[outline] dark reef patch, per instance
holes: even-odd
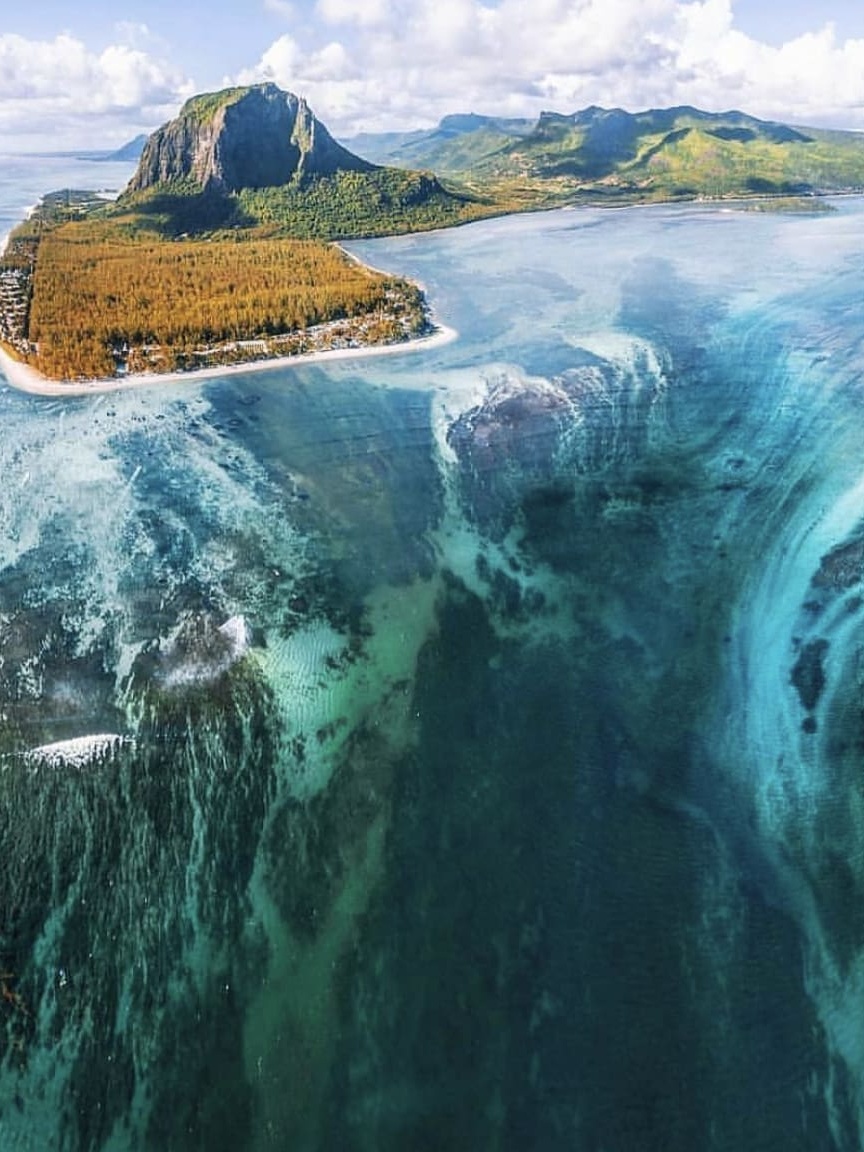
[[[803,645],[791,673],[790,679],[798,694],[802,705],[808,712],[816,708],[825,686],[826,681],[823,663],[829,644],[823,639],[816,639]]]

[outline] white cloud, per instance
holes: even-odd
[[[864,40],[839,40],[834,26],[815,17],[811,32],[774,47],[748,37],[736,27],[732,0],[262,0],[257,6],[290,23],[252,66],[223,78],[226,85],[267,79],[306,96],[318,115],[337,133],[430,125],[446,113],[463,110],[532,117],[545,108],[567,112],[592,103],[633,109],[687,103],[710,109],[737,108],[794,123],[864,127]],[[0,34],[0,148],[37,148],[53,133],[56,147],[98,147],[119,142],[170,118],[195,87],[170,61],[172,50],[144,24],[118,22],[110,33],[112,45],[98,52],[70,33],[35,41],[12,33]]]
[[[117,30],[120,41],[98,53],[91,52],[82,41],[67,33],[50,40],[30,40],[14,34],[0,34],[0,135],[7,143],[10,135],[19,149],[42,146],[99,147],[127,137],[133,127],[138,130],[173,115],[179,102],[194,91],[194,86],[173,67],[153,57],[141,46],[148,34],[145,27],[126,25]]]
[[[309,25],[299,26],[269,47],[257,64],[236,78],[243,82],[267,78],[307,97],[318,115],[338,132],[432,124],[449,111],[468,110],[531,116],[546,108],[569,112],[590,102],[635,108],[690,103],[709,109],[742,108],[751,113],[796,122],[864,126],[864,40],[839,42],[830,23],[777,48],[751,39],[736,28],[731,0],[498,0],[366,0],[318,0],[317,11],[333,36],[323,49]]]
[[[144,23],[125,21],[120,21],[115,24],[115,31],[118,42],[136,48],[143,48],[153,40],[149,27]]]
[[[727,0],[708,0],[681,15],[685,31],[677,59],[681,72],[689,77],[687,85],[697,101],[728,94],[724,107],[734,103],[786,121],[835,124],[859,127],[864,125],[864,40],[837,41],[835,29],[830,23],[775,48],[755,41],[734,30]]]

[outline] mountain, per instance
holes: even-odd
[[[10,352],[52,378],[66,380],[211,367],[337,347],[400,342],[426,331],[430,321],[418,286],[363,266],[338,248],[318,241],[341,237],[415,230],[460,222],[478,210],[476,200],[447,191],[432,174],[377,167],[339,145],[300,97],[265,84],[199,96],[187,102],[177,117],[147,138],[134,176],[118,200],[68,191],[50,194],[12,234],[0,264],[0,340]]]
[[[344,142],[372,162],[412,168],[429,168],[441,174],[457,174],[467,171],[513,142],[530,133],[535,125],[535,120],[495,117],[470,113],[447,115],[434,129],[399,133],[362,133]]]
[[[368,158],[404,166],[423,165],[526,207],[585,200],[619,202],[707,196],[828,192],[864,188],[864,139],[860,134],[794,127],[733,111],[713,113],[686,106],[636,112],[592,106],[570,114],[544,112],[533,122],[467,115],[446,118],[434,129],[424,133],[355,137],[355,146]]]
[[[420,230],[460,223],[501,209],[478,194],[444,186],[433,173],[378,166],[337,143],[302,98],[267,83],[196,96],[186,103],[178,116],[155,132],[146,143],[136,172],[117,204],[115,213],[128,216],[131,226],[174,236],[230,228],[265,228],[290,237],[332,239]]]
[[[135,160],[139,160],[142,154],[148,139],[147,134],[142,134],[129,141],[113,152],[108,154],[105,159],[109,161],[115,161],[122,162]]]
[[[190,181],[202,190],[214,189],[226,192],[282,185],[296,178],[332,175],[338,171],[370,172],[375,166],[339,145],[312,113],[304,99],[269,83],[194,97],[185,104],[178,117],[155,132],[146,142],[137,171],[128,188],[131,193],[166,183]]]
[[[94,163],[115,162],[121,162],[125,163],[139,160],[148,138],[146,134],[141,134],[123,145],[118,149],[111,151],[85,151],[72,153],[79,159]]]
[[[489,214],[582,202],[623,203],[703,197],[807,194],[864,189],[864,137],[858,134],[794,127],[735,111],[707,112],[688,106],[634,112],[591,106],[569,114],[547,111],[534,121],[469,113],[446,116],[433,130],[406,133],[364,134],[339,144],[301,98],[270,83],[197,96],[186,103],[178,117],[151,135],[120,208],[143,212],[164,235],[227,228],[267,226],[288,235],[329,239],[417,230],[460,223]]]
[[[529,170],[533,175],[550,178],[566,176],[597,180],[630,171],[647,173],[662,166],[661,160],[685,142],[699,140],[710,146],[704,156],[693,155],[693,174],[697,181],[708,164],[738,149],[766,159],[763,147],[812,143],[812,137],[799,130],[736,112],[710,113],[686,106],[632,113],[623,110],[592,106],[569,115],[543,112],[533,129],[522,141],[511,143],[502,155],[502,161],[521,171]]]

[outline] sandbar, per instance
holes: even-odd
[[[395,343],[366,345],[358,347],[344,347],[278,357],[264,358],[243,363],[162,373],[134,373],[123,376],[85,380],[57,381],[47,378],[31,366],[17,361],[0,346],[0,371],[9,385],[22,392],[47,397],[77,397],[101,393],[130,390],[138,387],[196,381],[252,372],[306,366],[310,364],[430,350],[449,343],[457,338],[458,332],[451,327],[436,323],[434,331],[427,335]]]

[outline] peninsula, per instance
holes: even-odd
[[[436,334],[422,290],[413,283],[365,267],[332,242],[342,237],[437,226],[483,215],[489,210],[477,197],[449,192],[434,176],[373,165],[339,145],[300,98],[267,84],[196,97],[146,142],[133,180],[114,203],[90,193],[69,191],[47,195],[29,218],[12,233],[0,266],[0,348],[12,381],[36,387],[41,376],[71,389],[96,380],[115,385],[146,377],[252,365],[289,357],[395,346]]]
[[[449,116],[430,132],[357,136],[354,151],[335,140],[302,98],[268,83],[196,96],[145,142],[133,180],[115,202],[71,191],[49,195],[12,235],[0,263],[0,347],[9,376],[28,368],[31,385],[43,377],[70,387],[96,380],[119,384],[152,376],[270,363],[277,358],[400,345],[434,334],[435,328],[420,286],[360,265],[334,243],[346,239],[452,226],[496,214],[567,205],[622,205],[665,201],[746,198],[752,207],[785,211],[824,211],[823,194],[864,190],[864,138],[854,133],[798,128],[757,119],[740,112],[710,113],[687,107],[636,112],[592,107],[567,116],[545,111],[536,122],[471,115]]]

